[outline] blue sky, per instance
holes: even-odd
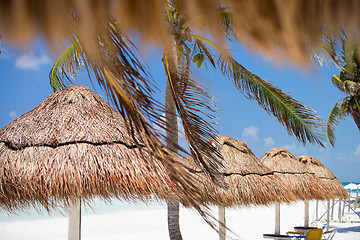
[[[217,99],[218,117],[216,127],[220,135],[225,135],[245,141],[253,151],[257,157],[261,157],[265,152],[274,147],[284,147],[296,156],[305,155],[312,155],[321,161],[342,181],[351,181],[360,182],[360,135],[355,124],[351,118],[341,122],[336,132],[337,142],[335,150],[329,143],[326,149],[308,144],[304,146],[293,137],[289,136],[284,127],[259,107],[255,102],[251,102],[241,95],[229,81],[216,71],[202,67],[201,71],[196,69],[194,73],[198,79],[210,92]],[[35,107],[52,92],[49,82],[48,75],[54,61],[41,41],[36,42],[25,51],[8,46],[4,39],[1,47],[0,64],[0,129],[14,119]],[[232,53],[238,61],[248,69],[263,78],[270,81],[275,85],[288,92],[296,99],[302,102],[307,106],[318,111],[320,116],[326,121],[333,106],[344,95],[331,84],[331,76],[340,72],[336,67],[316,66],[312,69],[308,69],[292,66],[286,63],[279,64],[275,59],[269,60],[256,53],[247,51],[240,47]],[[160,59],[162,50],[156,49],[147,52],[145,57],[150,72],[159,90],[156,97],[163,102],[163,91],[165,84],[165,78]],[[93,89],[91,84],[88,80],[86,74],[81,74],[78,83],[89,87]],[[100,88],[96,88],[97,93],[104,95]]]

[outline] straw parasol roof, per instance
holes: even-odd
[[[285,53],[294,60],[310,61],[307,54],[309,45],[320,46],[320,40],[323,27],[338,30],[343,26],[349,26],[351,32],[359,38],[358,24],[360,20],[359,9],[359,2],[355,0],[349,1],[335,0],[331,1],[315,0],[308,1],[300,0],[241,0],[237,1],[231,0],[177,0],[176,3],[184,9],[185,14],[188,19],[198,19],[200,15],[214,36],[223,37],[219,27],[218,17],[222,10],[220,6],[229,9],[234,21],[237,33],[242,42],[248,46],[252,46],[264,51],[276,54],[280,51]],[[72,0],[63,1],[43,0],[25,0],[21,1],[0,1],[0,33],[12,43],[24,42],[29,40],[39,33],[43,35],[49,44],[53,44],[60,39],[64,40],[68,36],[69,30],[74,31],[89,42],[96,39],[96,34],[103,30],[107,19],[111,14],[117,17],[122,26],[127,29],[140,29],[140,36],[143,40],[163,43],[168,36],[169,30],[164,18],[167,1],[163,0],[128,0],[96,1]],[[73,18],[74,13],[77,19],[76,24]],[[185,21],[187,22],[202,22],[200,21]],[[201,24],[197,24],[199,30]]]
[[[338,198],[344,199],[348,198],[348,195],[346,190],[339,180],[336,177],[336,176],[317,159],[311,156],[310,156],[303,155],[296,158],[301,162],[304,163],[314,172],[316,176],[322,180],[330,189],[331,191],[330,195],[335,197]]]
[[[55,93],[46,98],[43,102],[32,110],[19,117],[0,130],[0,206],[8,210],[42,205],[47,209],[58,206],[67,206],[80,198],[85,203],[97,196],[106,200],[115,197],[127,200],[134,199],[144,200],[150,198],[150,194],[156,198],[176,198],[173,193],[175,189],[163,165],[146,152],[139,141],[136,132],[130,135],[123,117],[99,96],[84,86],[70,86],[64,90]]]
[[[322,200],[330,198],[328,194],[329,190],[320,180],[320,179],[315,176],[314,172],[309,169],[308,166],[302,163],[295,158],[290,152],[283,148],[274,148],[266,152],[264,156],[259,159],[262,162],[274,172],[278,176],[282,179],[287,188],[293,193],[301,200]]]
[[[205,176],[198,171],[198,176],[203,178],[202,180],[204,184],[199,188],[205,193],[200,193],[208,196],[207,198],[212,199],[211,203],[226,207],[241,205],[249,206],[250,205],[269,205],[273,203],[288,202],[295,200],[295,198],[285,187],[281,180],[271,172],[271,170],[261,163],[252,152],[245,142],[225,136],[219,136],[216,140],[219,144],[219,150],[223,157],[223,161],[222,162],[224,166],[221,171],[224,175],[225,182],[229,185],[228,189],[220,188],[207,180]]]

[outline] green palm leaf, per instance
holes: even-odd
[[[305,106],[301,103],[294,99],[285,92],[249,71],[240,64],[226,52],[219,57],[219,63],[221,71],[233,82],[237,89],[245,95],[248,99],[256,101],[265,111],[274,115],[281,124],[286,127],[287,130],[290,135],[294,135],[298,140],[304,143],[309,142],[318,144],[324,147],[323,140],[324,123],[321,118],[317,115],[315,111]]]
[[[333,75],[331,79],[334,86],[335,86],[341,91],[343,91],[344,85],[343,81],[341,81],[340,76],[341,75],[336,74],[334,75]]]
[[[77,72],[82,70],[83,64],[81,57],[81,53],[78,51],[81,47],[79,41],[75,40],[56,60],[49,74],[50,84],[52,87],[54,92],[64,89],[68,84],[72,84],[75,79],[77,75]]]
[[[327,124],[326,130],[327,136],[332,146],[335,147],[335,143],[336,139],[335,135],[335,131],[338,125],[340,120],[344,120],[346,116],[348,111],[345,110],[348,109],[349,100],[349,96],[344,98],[340,99],[334,106],[331,111],[328,119]]]

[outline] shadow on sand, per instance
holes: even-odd
[[[356,232],[360,232],[360,226],[353,226],[349,227],[346,227],[342,228],[338,227],[337,230],[337,232],[341,233]]]

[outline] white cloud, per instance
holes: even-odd
[[[264,139],[264,146],[267,147],[271,147],[275,145],[275,143],[272,137],[268,137]]]
[[[290,144],[284,146],[283,148],[287,149],[288,151],[297,157],[301,155],[303,155],[307,152],[306,149],[307,148],[301,147],[296,147],[298,146],[294,143],[290,145]]]
[[[17,116],[17,114],[15,110],[12,110],[9,114],[9,116],[13,119],[15,119]]]
[[[355,156],[360,156],[360,144],[358,144],[354,153]]]
[[[244,128],[243,132],[242,133],[242,137],[251,137],[256,140],[258,139],[257,132],[258,134],[259,129],[258,127],[251,125],[250,127]]]
[[[29,54],[27,55],[23,55],[17,58],[15,62],[15,66],[20,69],[31,70],[37,70],[41,67],[39,66],[42,65],[50,63],[50,58],[46,55],[44,55],[44,54],[39,57],[32,55],[34,54]]]

